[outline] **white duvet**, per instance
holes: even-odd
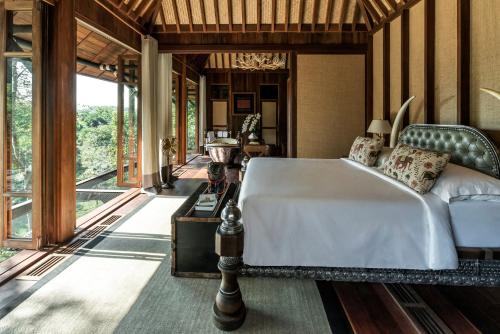
[[[239,205],[245,230],[244,264],[258,266],[299,266],[428,269],[456,269],[458,262],[450,222],[448,205],[433,194],[420,195],[403,185],[370,168],[349,160],[254,158],[249,163],[239,198]]]

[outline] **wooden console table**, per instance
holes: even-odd
[[[220,278],[220,272],[217,267],[219,257],[215,252],[215,235],[217,228],[222,221],[220,217],[222,211],[230,199],[237,200],[239,193],[240,183],[229,183],[225,192],[218,201],[218,205],[213,212],[199,211],[194,210],[194,206],[200,195],[208,190],[208,182],[203,182],[198,188],[181,206],[172,216],[171,221],[172,245],[171,266],[171,272],[172,276],[187,277]]]
[[[250,144],[246,144],[248,145],[244,145],[243,152],[244,150],[245,155],[249,157],[250,158],[254,157],[258,157],[269,156],[270,154],[270,147],[269,145],[265,145],[259,144],[261,145]]]

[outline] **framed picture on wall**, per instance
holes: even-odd
[[[242,115],[251,114],[255,113],[255,93],[233,93],[233,115]]]

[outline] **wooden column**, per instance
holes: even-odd
[[[73,237],[76,221],[76,72],[76,22],[74,16],[74,0],[57,1],[50,13],[49,21],[47,65],[48,77],[46,82],[47,96],[44,125],[45,142],[44,159],[45,178],[44,176],[44,219],[46,226],[46,243],[58,243],[63,242]]]
[[[401,18],[401,67],[401,104],[403,104],[409,99],[410,95],[409,77],[410,67],[409,61],[410,53],[410,19],[409,10],[405,9],[402,13]],[[409,123],[409,111],[405,113],[403,121],[403,127],[406,127]]]
[[[287,155],[289,158],[293,158],[297,157],[297,52],[291,52],[288,54],[289,60],[289,76],[287,84]]]
[[[179,148],[178,160],[178,164],[182,164],[186,163],[187,145],[187,140],[186,136],[187,132],[187,100],[188,96],[187,87],[187,79],[186,56],[183,56],[183,58],[179,84],[180,107],[178,111],[177,128],[177,133]]]
[[[391,94],[390,93],[391,88],[390,83],[390,52],[391,48],[390,41],[390,23],[385,23],[383,29],[383,119],[390,121]]]
[[[373,118],[373,37],[374,36],[370,35],[368,40],[366,53],[365,56],[365,135],[368,135],[366,131],[368,128]]]
[[[457,83],[457,118],[458,124],[466,125],[470,125],[470,14],[470,8],[471,4],[470,0],[457,0],[457,8],[458,12],[457,29],[458,34],[457,39],[457,67],[458,65],[457,74],[458,78]]]
[[[425,30],[424,35],[425,41],[424,50],[425,48],[424,69],[424,122],[427,124],[435,123],[435,38],[436,34],[435,29],[435,13],[436,11],[435,0],[425,0]]]

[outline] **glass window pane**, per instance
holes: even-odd
[[[123,85],[124,93],[123,134],[122,144],[123,146],[124,176],[124,181],[132,183],[136,182],[138,175],[137,161],[138,147],[138,92],[137,87],[129,85]]]
[[[29,11],[6,11],[7,29],[7,51],[14,52],[31,52],[32,48],[32,13]]]
[[[32,64],[31,59],[21,58],[7,58],[7,80],[6,91],[7,103],[5,127],[5,148],[6,148],[4,165],[6,173],[6,182],[5,186],[6,192],[31,192],[32,188],[32,78]]]
[[[8,239],[32,239],[32,203],[31,198],[23,197],[6,197],[5,199],[7,220],[11,222],[8,231]]]

